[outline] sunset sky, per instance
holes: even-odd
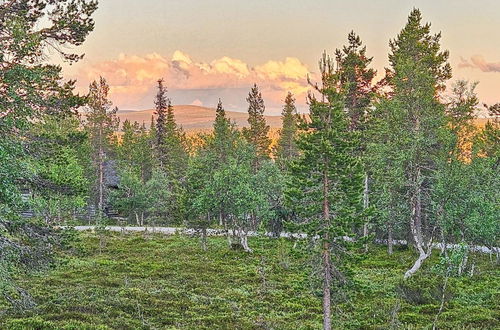
[[[152,109],[155,81],[161,77],[165,78],[173,104],[192,104],[214,107],[220,96],[228,110],[246,111],[245,98],[251,85],[255,82],[262,88],[268,114],[279,114],[286,91],[295,92],[300,109],[305,109],[306,79],[308,72],[312,77],[317,71],[317,62],[324,49],[331,54],[345,43],[348,32],[352,30],[359,34],[367,47],[367,54],[374,57],[373,66],[381,74],[387,65],[388,43],[403,27],[412,7],[421,8],[425,22],[431,22],[433,32],[442,32],[442,47],[450,51],[450,62],[453,68],[453,80],[464,79],[480,82],[477,91],[482,102],[492,103],[500,101],[500,0],[420,1],[386,0],[371,1],[296,0],[141,0],[100,0],[100,5],[95,17],[96,27],[83,46],[76,50],[86,54],[84,60],[70,67],[63,65],[66,78],[77,78],[80,91],[84,92],[90,81],[102,74],[111,84],[111,100],[121,109]]]

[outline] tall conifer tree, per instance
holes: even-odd
[[[157,116],[156,122],[155,139],[155,146],[158,160],[160,167],[163,167],[167,157],[165,148],[166,138],[166,134],[167,112],[168,103],[167,96],[167,90],[163,83],[163,79],[159,79],[157,83],[158,83],[158,89],[155,100],[155,113]]]
[[[322,75],[321,100],[310,96],[310,120],[302,123],[304,132],[299,135],[297,142],[300,157],[291,164],[291,171],[293,175],[287,194],[290,205],[303,221],[298,225],[299,231],[308,233],[308,237],[319,237],[321,258],[321,270],[323,286],[323,329],[331,329],[331,298],[332,278],[340,281],[341,260],[340,255],[345,242],[338,238],[347,235],[353,226],[354,218],[361,205],[362,183],[362,169],[355,153],[357,146],[356,136],[349,128],[349,121],[344,110],[344,96],[338,91],[339,77],[330,58],[325,56],[319,61]]]

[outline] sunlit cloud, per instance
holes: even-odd
[[[475,55],[470,58],[470,60],[463,58],[461,58],[461,62],[459,64],[459,68],[470,68],[479,69],[484,72],[500,72],[500,62],[487,62],[482,55]]]
[[[217,95],[213,92],[221,91],[219,97],[223,97],[232,91],[238,95],[242,102],[235,102],[235,96],[231,97],[231,103],[239,110],[246,110],[245,95],[253,83],[257,83],[261,89],[267,107],[275,112],[280,108],[286,93],[290,91],[295,94],[299,107],[305,104],[306,94],[308,90],[307,77],[310,73],[309,68],[298,59],[293,57],[287,57],[283,60],[271,60],[253,67],[241,60],[226,56],[207,62],[196,61],[188,54],[178,50],[169,58],[155,52],[144,56],[120,54],[117,58],[96,63],[86,65],[81,68],[77,78],[81,86],[87,86],[89,82],[101,76],[105,77],[110,85],[110,96],[113,102],[121,108],[151,108],[157,79],[164,78],[167,88],[171,91],[174,104],[181,104],[172,95],[183,95],[189,92],[191,100],[186,102],[196,105],[215,106],[212,101]],[[196,98],[192,98],[194,92]]]

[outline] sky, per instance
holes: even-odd
[[[316,77],[318,60],[324,51],[331,54],[346,43],[348,33],[352,30],[359,34],[367,48],[367,54],[373,57],[372,67],[378,71],[380,77],[388,64],[389,40],[394,39],[403,27],[412,8],[418,8],[422,11],[424,22],[431,22],[433,33],[442,32],[442,48],[450,51],[450,63],[453,69],[453,80],[462,79],[479,82],[477,92],[481,102],[490,103],[500,102],[500,42],[498,34],[500,30],[500,0],[424,0],[420,1],[390,0],[308,0],[100,0],[99,8],[94,16],[96,26],[83,45],[74,49],[77,53],[85,53],[84,60],[70,66],[62,63],[65,77],[77,80],[79,92],[85,92],[90,82],[102,75],[110,84],[110,98],[121,110],[139,110],[153,108],[156,80],[164,78],[173,104],[190,104],[214,107],[220,97],[228,110],[246,111],[247,104],[245,99],[253,83],[258,83],[265,101],[267,114],[279,114],[287,91],[295,93],[299,110],[306,110],[307,76]]]

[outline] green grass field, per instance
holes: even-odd
[[[0,315],[1,328],[12,329],[173,329],[178,328],[199,329],[321,329],[321,297],[311,283],[306,255],[289,241],[264,238],[250,238],[253,254],[228,249],[225,238],[210,238],[208,252],[201,249],[197,238],[135,234],[106,234],[104,242],[95,234],[83,233],[71,250],[58,253],[56,266],[49,271],[20,278],[19,282],[35,299],[37,307],[20,315],[11,310]],[[431,328],[441,303],[443,280],[431,267],[438,261],[438,251],[413,280],[402,282],[402,275],[415,258],[408,249],[396,249],[395,254],[389,258],[384,247],[372,247],[367,256],[353,265],[353,285],[335,296],[339,301],[333,309],[334,328],[343,329]],[[438,329],[492,329],[500,327],[500,271],[486,256],[474,256],[476,263],[476,276],[451,278],[448,282],[443,310],[437,322]]]

